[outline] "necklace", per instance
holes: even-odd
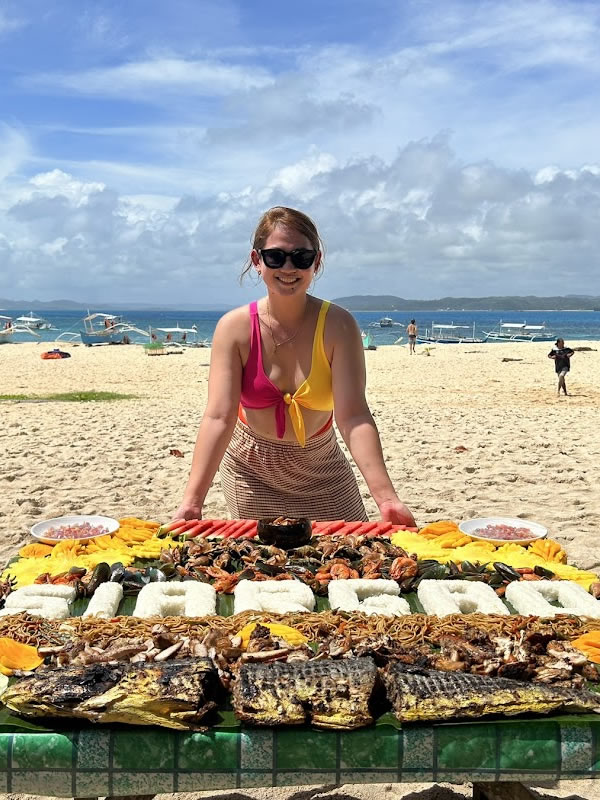
[[[293,334],[284,340],[278,342],[274,335],[272,325],[272,319],[270,311],[270,306],[267,299],[267,312],[268,316],[267,323],[274,346],[274,352],[277,352],[278,348],[294,340],[300,331],[304,323],[305,314],[303,314],[300,324]]]

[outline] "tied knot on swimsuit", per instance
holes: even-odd
[[[283,396],[284,401],[288,406],[292,404],[293,400],[293,399],[292,395],[288,392],[286,392]]]

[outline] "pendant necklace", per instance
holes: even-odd
[[[275,338],[273,331],[272,324],[272,318],[270,312],[270,306],[267,299],[267,310],[268,318],[267,323],[273,343],[274,347],[274,352],[277,352],[278,348],[292,341],[296,338],[302,327],[304,323],[305,314],[304,313],[300,323],[296,331],[292,335],[287,338],[283,340],[278,342]]]

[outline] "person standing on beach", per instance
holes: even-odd
[[[411,355],[415,353],[415,349],[416,339],[418,331],[415,319],[411,319],[410,324],[406,327],[406,332],[408,336],[409,348],[409,352]]]
[[[561,387],[565,395],[568,395],[565,381],[566,375],[570,370],[570,359],[574,354],[574,350],[565,346],[564,340],[560,337],[556,342],[556,349],[552,350],[547,356],[555,361],[555,370],[558,376],[558,394],[560,397]]]
[[[322,269],[322,242],[314,222],[304,213],[287,207],[275,207],[263,214],[253,236],[252,250],[241,277],[252,271],[265,283],[266,297],[226,313],[218,322],[213,338],[207,404],[199,430],[188,482],[176,517],[186,519],[201,518],[205,498],[218,468],[230,517],[250,520],[271,516],[309,517],[314,520],[368,520],[353,469],[339,446],[333,424],[334,420],[385,521],[414,527],[413,513],[399,500],[385,467],[378,431],[365,398],[366,369],[360,331],[350,312],[307,293],[315,277]]]

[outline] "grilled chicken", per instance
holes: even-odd
[[[297,725],[310,721],[317,727],[329,729],[349,730],[371,724],[373,719],[370,707],[378,676],[374,661],[370,657],[338,660],[323,660],[301,663],[244,664],[240,669],[233,688],[233,704],[236,715],[240,720],[257,725]]]
[[[219,684],[216,670],[209,659],[187,659],[150,663],[119,663],[51,668],[22,679],[7,689],[2,698],[3,703],[19,715],[41,717],[77,717],[100,723],[124,723],[138,725],[157,725],[182,730],[197,729],[204,718],[215,708]]]
[[[504,678],[492,678],[458,672],[447,673],[395,663],[389,666],[383,673],[388,698],[398,719],[403,722],[479,717],[485,715],[512,715],[526,712],[543,713],[560,710],[600,712],[600,696],[591,692],[523,682]]]

